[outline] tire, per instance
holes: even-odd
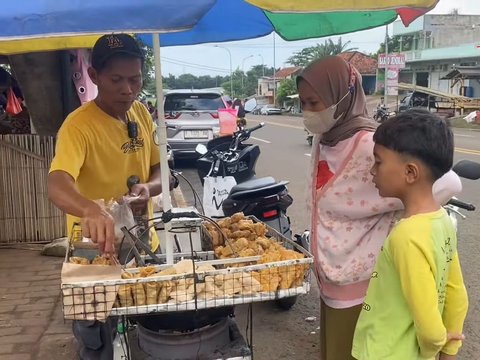
[[[276,300],[276,305],[281,309],[286,311],[291,309],[295,304],[297,300],[297,296],[292,296],[294,297],[289,297]]]

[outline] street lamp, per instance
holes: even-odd
[[[244,62],[245,60],[253,57],[255,55],[250,55],[242,59],[242,76],[241,81],[242,91],[244,91]]]
[[[229,49],[225,47],[217,45],[214,45],[214,47],[220,48],[225,50],[227,51],[229,55],[230,69],[230,89],[231,91],[230,96],[233,97],[233,86],[232,69],[232,57],[231,53]]]

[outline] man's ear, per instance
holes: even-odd
[[[414,162],[407,162],[405,166],[405,179],[407,183],[408,184],[412,184],[417,181],[418,181],[420,175],[419,166]]]
[[[98,86],[98,74],[96,70],[92,67],[89,67],[87,71],[90,78],[93,83]]]

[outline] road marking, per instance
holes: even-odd
[[[248,119],[248,121],[259,123],[263,122],[264,123],[270,125],[282,127],[291,128],[302,130],[304,130],[304,127],[302,126],[296,126],[287,124],[283,124],[275,123],[276,122],[254,120]]]
[[[250,138],[255,140],[269,144],[271,144],[271,142],[266,140],[250,136]]]
[[[460,137],[470,138],[474,138],[475,137],[471,135],[461,134],[456,134],[456,133],[453,135]]]
[[[311,157],[311,154],[310,153],[306,153],[303,155],[310,157]]]
[[[474,155],[480,156],[480,151],[478,150],[468,149],[455,147],[455,151],[459,153]]]

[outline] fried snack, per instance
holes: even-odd
[[[142,283],[138,283],[133,285],[133,294],[135,305],[138,306],[146,305],[146,295],[144,287]]]
[[[235,239],[240,238],[248,238],[250,236],[251,232],[250,230],[238,230],[240,231],[236,231],[231,234],[231,237]]]
[[[255,223],[253,226],[255,232],[258,237],[262,237],[266,236],[266,235],[268,231],[266,225],[262,223]]]
[[[244,220],[245,218],[245,216],[243,212],[238,212],[240,213],[233,214],[230,219],[231,219],[231,224],[239,222],[240,220]]]
[[[186,274],[193,273],[194,265],[194,264],[193,260],[181,260],[173,266],[176,272],[176,274]]]
[[[241,281],[242,285],[242,294],[247,295],[253,295],[261,291],[262,287],[260,283],[253,274],[254,273],[242,273],[242,277]]]
[[[154,266],[146,266],[148,267],[144,267],[140,268],[139,272],[139,276],[142,277],[148,277],[154,274],[155,274],[156,271]]]
[[[247,247],[239,252],[239,256],[242,257],[248,257],[255,256],[257,255],[256,251],[251,248]]]
[[[156,275],[160,276],[164,276],[173,275],[177,274],[176,269],[174,267],[170,267],[163,270],[156,274]]]
[[[123,273],[122,271],[121,278],[124,279],[131,279],[136,277],[135,274],[128,272],[124,271]]]
[[[98,256],[98,254],[92,261],[91,265],[114,265],[114,264],[111,259],[102,256]]]
[[[232,278],[224,281],[223,286],[222,285],[220,289],[223,293],[225,297],[226,296],[230,297],[241,292],[243,287],[242,288],[242,283],[240,279],[234,278]]]
[[[217,225],[218,224],[220,228],[229,228],[233,221],[233,215],[232,218],[228,218],[228,217],[224,219],[217,221]]]
[[[70,263],[74,264],[85,265],[89,265],[90,263],[91,262],[87,259],[82,257],[71,257],[69,260]]]
[[[207,279],[206,279],[204,292],[202,292],[198,295],[198,299],[203,300],[207,300],[205,301],[211,300],[217,297],[221,294],[220,289],[218,289],[215,285],[213,281],[207,281]],[[213,280],[213,276],[212,279],[210,280]]]
[[[248,248],[249,244],[248,240],[245,238],[238,238],[233,245],[233,248],[234,246],[236,252],[239,252],[243,250],[244,249]]]
[[[258,237],[255,242],[259,245],[265,250],[268,250],[272,244],[272,243],[269,239],[262,236],[260,237]]]
[[[262,291],[267,292],[273,292],[277,290],[281,279],[278,268],[268,268],[270,269],[265,269],[260,271],[260,282],[262,289]]]
[[[251,241],[255,241],[257,239],[257,235],[253,232],[252,231],[248,237],[248,240]]]
[[[212,265],[206,264],[201,264],[196,267],[196,273],[209,272],[217,270]]]
[[[212,245],[213,247],[221,245],[222,243],[221,239],[222,237],[217,230],[211,230],[209,231],[212,241]]]
[[[230,235],[235,232],[240,230],[239,224],[237,223],[232,224],[229,228],[230,234]]]
[[[158,295],[158,303],[165,303],[168,301],[170,294],[173,290],[175,287],[175,283],[172,281],[164,281],[159,284],[161,284],[161,288]]]
[[[158,295],[159,289],[156,282],[150,282],[149,283],[145,283],[143,284],[145,289],[146,299],[146,304],[148,305],[152,305],[157,304]]]
[[[283,266],[278,268],[280,277],[280,281],[279,288],[282,289],[287,289],[292,288],[294,284],[296,279],[296,271],[295,266]]]
[[[170,303],[180,303],[192,300],[194,298],[194,294],[193,290],[189,291],[190,287],[193,289],[193,279],[189,278],[190,279],[184,279],[177,281],[177,284],[175,288],[170,294],[169,298],[172,299],[168,302]]]
[[[223,246],[219,246],[214,249],[214,253],[216,258],[221,258],[223,254],[223,250],[224,248]]]
[[[239,230],[244,230],[255,231],[254,224],[255,223],[251,220],[241,220],[238,222]]]
[[[118,299],[121,307],[126,307],[133,306],[134,304],[132,293],[132,284],[127,284],[125,285],[121,285],[119,286],[118,295]]]

